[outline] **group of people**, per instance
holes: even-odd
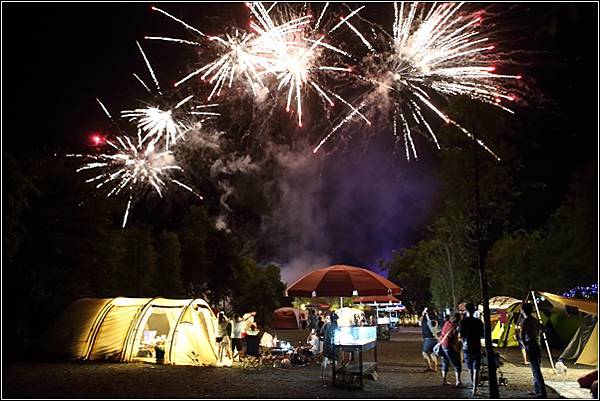
[[[459,313],[447,318],[440,331],[434,314],[429,312],[425,309],[422,315],[421,324],[423,339],[422,354],[427,363],[426,371],[437,372],[438,356],[441,360],[441,367],[442,385],[449,385],[447,378],[450,365],[455,369],[455,387],[463,387],[461,376],[462,371],[461,354],[461,341],[464,354],[464,361],[469,371],[473,394],[476,392],[481,363],[481,340],[484,334],[483,322],[475,316],[476,307],[472,304],[467,304],[465,318]],[[433,351],[437,349],[437,353]]]
[[[481,367],[483,350],[482,343],[484,336],[484,327],[483,322],[478,315],[475,304],[467,303],[465,307],[465,314],[455,313],[452,317],[448,316],[440,331],[434,314],[425,309],[422,314],[421,323],[423,340],[422,354],[427,364],[426,372],[437,372],[438,358],[441,358],[441,369],[442,385],[449,385],[447,378],[450,365],[455,369],[455,387],[464,387],[461,378],[463,361],[469,371],[469,376],[473,397],[476,393]],[[523,304],[521,310],[523,319],[520,328],[520,339],[532,370],[534,385],[534,390],[529,394],[539,398],[547,398],[545,385],[540,366],[541,360],[541,349],[539,339],[539,334],[543,327],[536,318],[532,316],[533,306],[529,304]]]
[[[245,337],[255,335],[260,336],[260,346],[264,348],[276,348],[278,343],[276,335],[267,328],[259,329],[257,324],[254,320],[255,311],[241,316],[235,312],[230,319],[222,310],[217,316],[216,333],[216,342],[219,362],[223,363],[225,357],[229,360],[243,362],[246,350]],[[330,354],[330,347],[324,344],[333,340],[332,330],[336,328],[337,316],[333,319],[334,325],[331,324],[331,317],[327,314],[319,315],[312,308],[309,312],[305,327],[309,331],[304,345],[301,341],[294,349],[290,357],[290,362],[295,365],[303,365],[316,357],[319,361],[325,350]]]
[[[218,351],[219,362],[223,362],[224,356],[233,361],[237,360],[242,361],[244,357],[245,348],[244,339],[246,335],[258,335],[259,332],[254,321],[255,312],[248,313],[243,316],[234,313],[231,319],[226,316],[224,312],[219,312],[217,317],[216,340]]]

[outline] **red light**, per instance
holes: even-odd
[[[523,76],[520,75],[516,76],[516,79],[522,79],[522,77]]]
[[[513,101],[515,100],[515,97],[514,96],[510,96],[509,95],[508,100]]]
[[[495,66],[491,66],[490,68],[489,66],[489,71],[495,71],[496,67]]]
[[[98,146],[104,144],[105,140],[105,139],[102,135],[95,133],[97,134],[92,134],[89,139],[94,146]]]

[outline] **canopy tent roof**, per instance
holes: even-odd
[[[283,307],[275,310],[272,315],[270,327],[274,329],[301,329],[301,320],[307,319],[306,311],[295,308],[287,307]]]
[[[316,303],[310,303],[305,305],[306,308],[325,309],[329,309],[331,305],[327,303],[318,303],[314,302]]]
[[[567,306],[578,309],[579,311],[597,316],[598,314],[598,306],[597,301],[576,299],[563,297],[558,295],[546,292],[537,292],[541,295],[555,306],[562,307]]]
[[[377,295],[396,295],[401,293],[402,289],[397,285],[380,275],[367,269],[345,265],[335,265],[324,268],[318,269],[305,275],[289,286],[286,291],[287,296],[298,296],[303,297],[318,296],[343,297]]]
[[[360,303],[389,303],[396,304],[401,303],[399,299],[391,295],[378,295],[374,296],[364,296],[358,297],[353,300],[353,303],[357,304]]]
[[[494,296],[489,299],[489,307],[492,309],[507,309],[512,306],[516,304],[523,302],[516,298],[508,296]]]

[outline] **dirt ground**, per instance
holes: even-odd
[[[365,380],[364,389],[332,387],[331,381],[322,381],[319,367],[306,367],[280,368],[264,367],[259,370],[245,370],[237,366],[230,368],[221,368],[161,365],[137,363],[47,362],[19,362],[3,363],[2,398],[469,398],[469,390],[440,385],[441,381],[439,374],[423,373],[425,363],[420,354],[421,340],[419,328],[402,328],[388,341],[378,342],[379,380]],[[500,397],[505,398],[527,398],[532,381],[529,367],[517,365],[521,359],[517,349],[502,353],[506,360],[500,370],[509,383],[500,387]],[[573,381],[591,370],[572,368],[569,364],[569,373],[559,379]],[[277,336],[281,339],[296,340],[305,334],[281,331]],[[549,363],[546,359],[543,363],[546,380],[558,380],[551,373]],[[487,398],[487,387],[482,387],[477,398]],[[548,388],[549,398],[560,398],[559,394]],[[463,381],[468,382],[467,374],[463,372]],[[374,356],[367,355],[366,360]]]

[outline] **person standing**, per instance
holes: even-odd
[[[446,379],[450,364],[452,364],[455,371],[456,380],[455,387],[463,387],[461,379],[462,368],[460,360],[460,356],[456,351],[458,344],[458,336],[459,324],[461,317],[460,313],[456,313],[453,318],[445,322],[440,335],[441,339],[440,343],[441,347],[442,367],[442,385],[448,385],[447,379]]]
[[[227,350],[228,357],[229,355],[228,350],[224,349],[224,344],[222,344],[223,339],[228,335],[227,328],[229,321],[226,317],[224,312],[220,311],[218,315],[216,335],[216,341],[218,348],[219,362],[222,362],[223,356],[223,352]]]
[[[242,333],[245,331],[245,321],[236,313],[235,313],[231,322],[231,343],[234,361],[237,356],[240,363],[243,359],[243,355],[244,341]]]
[[[422,331],[423,342],[422,345],[422,355],[425,360],[427,364],[427,368],[422,372],[437,372],[437,358],[433,350],[438,340],[433,324],[428,312],[428,308],[425,308],[422,314],[422,317],[420,323]]]
[[[323,362],[321,366],[321,378],[324,378],[324,373],[328,363],[331,359],[335,364],[335,357],[336,359],[335,350],[334,339],[335,335],[335,331],[338,327],[338,315],[334,312],[329,316],[329,320],[323,326],[321,330],[321,335],[323,339]]]
[[[310,309],[309,311],[308,324],[308,328],[309,332],[312,330],[317,330],[318,326],[318,318],[316,314],[314,309]]]
[[[527,360],[527,355],[521,332],[522,332],[522,328],[521,330],[523,319],[524,319],[523,314],[520,314],[516,324],[515,327],[515,339],[517,340],[519,348],[521,352],[523,360],[522,364],[524,365],[528,365],[529,363]]]
[[[524,317],[521,328],[521,335],[524,343],[532,373],[534,385],[534,391],[529,393],[537,398],[547,398],[547,394],[544,380],[541,369],[541,348],[539,340],[539,335],[540,331],[544,331],[544,327],[540,323],[538,319],[532,316],[533,306],[530,302],[522,305],[521,312]]]
[[[482,352],[481,345],[481,340],[484,335],[484,326],[482,321],[475,317],[476,308],[474,304],[468,303],[465,307],[468,316],[461,320],[460,325],[460,337],[462,337],[465,362],[469,370],[472,387],[472,396],[475,396],[478,382],[481,363],[481,356]]]

